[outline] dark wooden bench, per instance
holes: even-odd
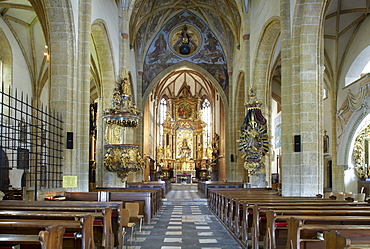
[[[39,231],[38,234],[0,234],[0,246],[7,245],[21,245],[40,244],[42,249],[63,249],[63,235],[65,230],[64,226],[54,225],[46,228],[46,230]]]
[[[135,189],[119,188],[98,188],[93,190],[94,192],[105,191],[110,192],[109,197],[111,201],[122,201],[123,203],[128,202],[138,202],[140,205],[140,214],[144,214],[144,222],[149,223],[154,216],[162,205],[161,198],[161,190],[157,189],[139,189],[133,190]],[[68,192],[69,196],[74,192]],[[75,196],[77,194],[72,194]]]
[[[281,248],[285,248],[287,239],[288,231],[288,218],[294,217],[299,220],[300,220],[305,224],[317,224],[334,225],[336,224],[341,225],[345,224],[350,225],[365,225],[370,224],[370,212],[349,216],[339,210],[332,210],[335,211],[325,210],[329,212],[322,213],[318,212],[315,214],[297,215],[294,211],[296,210],[290,210],[290,214],[281,214],[272,210],[268,210],[266,214],[266,231],[264,239],[264,249]]]
[[[368,237],[370,233],[370,225],[348,225],[334,224],[336,225],[322,223],[310,224],[305,224],[299,219],[295,217],[289,217],[288,220],[288,236],[287,240],[286,249],[295,249],[299,248],[303,249],[312,248],[324,248],[324,239],[320,239],[316,237],[318,233],[322,233],[325,231],[330,231],[335,230],[339,232],[344,236],[353,237]]]
[[[349,249],[353,248],[362,249],[366,249],[370,248],[370,235],[366,237],[346,237],[341,235],[338,231],[334,230],[330,231],[324,231],[324,237],[325,249]]]
[[[128,182],[127,184],[127,188],[132,189],[159,189],[157,188],[161,189],[162,193],[162,198],[166,198],[165,197],[171,190],[171,182],[167,181],[155,182],[156,181],[151,181],[149,182]]]
[[[233,235],[240,240],[242,244],[248,246],[248,242],[252,244],[252,248],[258,248],[261,238],[263,238],[266,230],[264,226],[262,228],[260,225],[261,218],[258,211],[256,212],[251,211],[254,204],[269,207],[274,207],[278,206],[284,209],[299,209],[309,207],[317,208],[317,210],[334,207],[340,209],[347,207],[359,208],[368,205],[365,203],[358,203],[346,201],[339,201],[314,197],[281,197],[276,191],[268,189],[236,189],[232,190],[220,189],[210,189],[209,201],[211,210],[215,213]],[[251,237],[247,236],[251,233]]]
[[[209,181],[203,182],[205,181],[201,182],[198,182],[198,192],[206,198],[208,198],[209,190],[210,189],[237,189],[244,188],[245,184],[246,183],[240,182],[215,182]]]
[[[123,204],[120,202],[100,202],[56,201],[2,201],[0,204],[0,218],[13,217],[38,217],[36,218],[45,217],[43,218],[51,217],[59,219],[64,219],[68,217],[72,219],[80,218],[90,212],[96,220],[94,224],[97,235],[95,238],[96,243],[108,246],[123,243],[118,235],[122,229],[120,218],[121,214],[120,213],[123,208]],[[112,214],[113,210],[116,213],[114,218]]]

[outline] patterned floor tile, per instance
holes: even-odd
[[[207,205],[170,205],[162,206],[159,212],[153,220],[150,225],[144,225],[142,233],[137,233],[136,240],[127,248],[132,249],[242,249],[213,214],[209,210]],[[184,191],[172,191],[165,197],[168,199],[201,199],[196,191],[192,190]]]

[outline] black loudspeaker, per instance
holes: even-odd
[[[234,154],[231,154],[230,158],[231,162],[234,162]]]
[[[67,132],[67,149],[73,149],[73,132]]]
[[[300,152],[301,150],[301,135],[294,135],[294,152]]]

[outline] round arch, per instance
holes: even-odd
[[[264,96],[256,97],[265,103],[265,109],[270,103],[271,89],[271,85],[270,77],[273,65],[275,64],[274,59],[275,51],[277,46],[277,42],[280,35],[280,17],[271,17],[265,25],[259,39],[258,46],[255,57],[254,68],[254,73],[252,77],[258,94],[258,92],[265,92]]]
[[[110,103],[109,103],[114,86],[116,72],[113,61],[114,61],[113,55],[112,44],[109,38],[109,35],[104,20],[98,19],[93,22],[91,30],[94,47],[94,51],[91,51],[92,55],[92,60],[96,59],[98,61],[92,61],[91,67],[96,67],[96,71],[98,78],[96,81],[97,85],[96,86],[98,90],[98,95],[100,99],[106,101],[103,103],[101,103],[102,108],[108,107]],[[96,53],[96,58],[93,57]]]

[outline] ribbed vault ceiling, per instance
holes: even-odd
[[[225,42],[226,46],[230,44],[236,45],[239,44],[241,21],[240,10],[242,7],[238,6],[235,0],[137,0],[134,5],[130,21],[130,43],[137,48],[146,48],[164,24],[177,14],[186,10],[191,12],[197,16],[220,38],[226,38],[230,40]],[[233,48],[229,47],[224,50],[232,51]],[[138,31],[144,27],[146,31],[142,32]]]

